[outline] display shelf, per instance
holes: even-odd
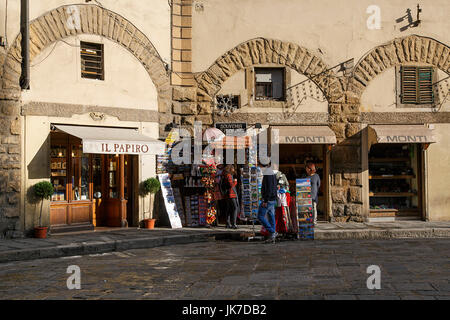
[[[281,167],[285,166],[284,167],[288,166],[293,167],[299,167],[304,168],[305,166],[305,164],[299,163],[285,163],[283,164],[279,164],[280,168]],[[319,163],[315,164],[316,168],[323,168],[323,164],[322,163]]]
[[[413,179],[416,177],[413,175],[369,175],[369,179],[375,180],[376,179]]]
[[[369,197],[412,197],[417,195],[417,194],[409,192],[389,192],[383,193],[377,192],[379,193],[370,192],[369,195]]]
[[[410,158],[404,157],[400,157],[398,158],[369,158],[370,163],[371,162],[376,162],[374,163],[381,162],[383,163],[388,162],[406,162],[410,161]]]

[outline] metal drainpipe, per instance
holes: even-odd
[[[21,43],[22,65],[22,74],[20,80],[20,85],[22,89],[27,90],[30,88],[30,65],[29,42],[29,0],[21,0],[21,20],[20,25],[22,38]]]

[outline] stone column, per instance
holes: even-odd
[[[6,238],[19,237],[23,235],[23,230],[21,220],[21,206],[20,202],[21,194],[21,128],[20,105],[18,98],[19,93],[14,91],[10,92],[0,91],[0,138],[1,142],[0,149],[0,238]]]
[[[331,155],[331,183],[332,215],[331,220],[338,222],[346,222],[350,221],[363,222],[362,211],[362,205],[363,201],[362,192],[362,170],[361,137],[360,110],[359,99],[354,97],[351,93],[346,92],[343,97],[330,102],[330,128],[335,132],[337,139],[337,145],[333,147]]]

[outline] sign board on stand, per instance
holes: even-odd
[[[162,174],[158,174],[158,177],[161,184],[162,195],[163,195],[166,211],[168,215],[170,223],[172,228],[182,228],[182,225],[179,213],[178,212],[173,191],[171,186],[171,182],[168,173],[164,173]]]

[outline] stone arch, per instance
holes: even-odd
[[[137,58],[148,73],[158,92],[158,97],[170,99],[170,81],[164,64],[156,49],[144,33],[125,18],[118,14],[97,5],[87,4],[61,6],[44,14],[30,22],[30,61],[34,58],[45,48],[55,42],[71,36],[86,34],[99,35],[117,43],[126,49]],[[19,34],[9,49],[1,72],[2,80],[2,91],[14,96],[20,96],[20,89],[19,82],[21,71],[21,35]],[[67,22],[69,18],[68,7],[77,7],[80,14],[80,28],[68,29]]]
[[[197,84],[197,97],[198,101],[212,101],[213,97],[220,89],[223,83],[235,73],[247,67],[269,63],[277,64],[289,67],[308,77],[321,89],[328,101],[330,101],[331,97],[342,96],[344,91],[343,86],[336,76],[328,67],[322,59],[309,50],[296,44],[277,40],[262,38],[255,38],[242,43],[225,53],[219,58],[205,71],[199,74],[195,77]],[[314,78],[312,77],[319,74],[322,74]]]
[[[450,75],[450,47],[432,38],[414,35],[404,37],[395,39],[385,44],[378,46],[365,55],[360,60],[355,66],[353,76],[353,89],[360,97],[370,81],[387,69],[393,67],[401,65],[406,63],[413,62],[428,64],[440,69]]]

